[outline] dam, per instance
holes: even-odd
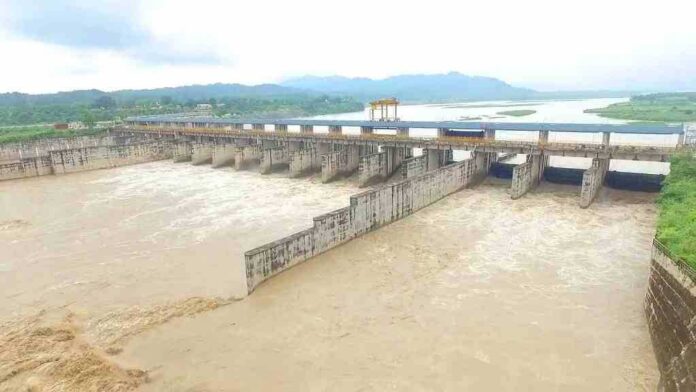
[[[608,188],[609,158],[666,162],[671,154],[686,147],[676,126],[665,128],[677,137],[673,146],[592,145],[490,141],[492,134],[458,136],[449,129],[436,138],[408,140],[403,128],[392,135],[310,133],[308,128],[266,130],[248,123],[240,130],[178,124],[143,124],[135,121],[110,131],[111,145],[34,147],[35,154],[6,155],[27,168],[48,154],[43,173],[24,171],[32,179],[1,182],[2,204],[23,207],[3,210],[1,237],[8,240],[1,250],[17,260],[2,264],[2,271],[19,274],[3,300],[7,309],[71,307],[85,319],[86,333],[99,333],[105,310],[120,311],[113,304],[138,308],[137,317],[149,317],[148,308],[172,297],[251,295],[239,302],[134,336],[112,360],[123,368],[151,369],[153,383],[140,386],[146,390],[302,388],[314,374],[335,380],[336,389],[435,388],[570,390],[654,390],[659,378],[642,307],[654,231],[655,194]],[[573,185],[545,182],[549,157],[576,156],[593,161]],[[68,208],[55,211],[46,205],[30,213],[48,197]],[[41,266],[52,259],[60,275],[42,275]],[[131,313],[106,320],[132,325]],[[489,175],[504,164],[510,179]],[[111,229],[101,237],[88,234],[107,224]],[[273,370],[274,377],[264,378],[261,369]],[[457,150],[466,151],[463,159],[453,159]]]

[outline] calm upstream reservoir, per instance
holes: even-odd
[[[291,180],[282,173],[262,175],[257,172],[162,161],[120,168],[0,183],[0,326],[15,338],[0,340],[0,391],[12,391],[31,385],[55,385],[46,375],[30,375],[2,378],[23,366],[12,361],[14,353],[22,353],[25,327],[40,322],[76,335],[84,345],[72,348],[80,359],[90,355],[108,364],[89,374],[95,385],[104,380],[128,380],[140,376],[114,368],[147,370],[150,382],[134,384],[141,391],[340,390],[654,391],[659,377],[642,308],[648,278],[650,249],[656,218],[655,194],[603,189],[590,209],[577,208],[579,186],[544,183],[522,199],[510,201],[509,181],[490,177],[481,185],[455,193],[413,215],[329,251],[262,284],[245,299],[244,251],[312,226],[312,217],[349,205],[349,196],[360,192],[354,177],[323,185],[317,175]],[[477,103],[402,106],[399,115],[410,120],[453,120],[476,116],[490,121],[612,122],[581,111],[622,100],[615,99],[516,103]],[[612,161],[612,169],[666,174],[666,163]],[[587,168],[589,158],[556,158],[551,165]],[[492,118],[505,109],[532,109],[538,112],[526,117]],[[324,116],[339,119],[364,118],[364,112]],[[59,344],[45,345],[48,355],[60,355],[64,350]],[[633,136],[628,143],[656,143]],[[670,146],[672,135],[657,141]]]

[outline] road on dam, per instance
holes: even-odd
[[[659,378],[642,309],[648,275],[650,249],[656,214],[655,195],[603,188],[595,203],[586,210],[577,208],[578,187],[545,183],[519,200],[510,201],[509,182],[490,178],[485,183],[456,193],[404,219],[324,253],[260,285],[252,295],[238,302],[226,299],[244,294],[243,251],[311,226],[312,217],[345,206],[350,195],[359,192],[354,178],[322,185],[316,176],[290,180],[282,173],[264,176],[255,172],[158,162],[121,168],[0,183],[0,276],[3,282],[0,319],[4,330],[21,331],[41,312],[40,317],[58,319],[66,317],[76,326],[73,332],[105,362],[148,371],[150,382],[128,384],[145,391],[292,390],[448,390],[631,391],[654,390]],[[47,375],[20,375],[0,385],[7,390],[33,382],[51,385],[58,372]],[[94,383],[128,377],[111,369],[90,373]],[[0,343],[9,353],[23,351],[10,345],[0,332]],[[0,354],[3,373],[12,363],[8,354]]]

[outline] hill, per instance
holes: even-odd
[[[469,100],[507,99],[521,99],[531,97],[535,94],[534,90],[512,86],[496,78],[476,76],[470,76],[455,72],[451,72],[446,74],[418,75],[400,75],[378,80],[366,78],[350,78],[338,76],[322,77],[308,76],[287,80],[281,83],[282,86],[299,89],[311,90],[329,94],[348,95],[362,101],[367,101],[381,97],[392,96],[398,97],[402,102],[439,102]]]
[[[145,101],[156,101],[168,96],[171,100],[180,102],[195,101],[206,101],[210,99],[233,98],[262,98],[271,97],[276,98],[281,97],[319,95],[315,93],[299,89],[271,84],[265,84],[250,86],[239,84],[226,84],[219,83],[207,85],[197,85],[137,90],[123,90],[108,92],[94,89],[33,95],[15,92],[0,94],[0,106],[35,105],[89,105],[101,97],[107,96],[112,98],[119,103]]]

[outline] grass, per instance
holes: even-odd
[[[60,130],[56,130],[48,126],[38,126],[34,127],[10,127],[0,128],[0,144],[30,141],[45,138],[60,138],[101,134],[105,132],[104,129],[98,129]]]
[[[585,110],[586,113],[594,113],[603,117],[628,120],[670,122],[687,122],[696,121],[696,93],[668,93],[664,94],[655,94],[632,97],[630,101],[613,104],[603,108],[589,109]]]
[[[657,227],[657,239],[669,249],[675,255],[685,260],[691,267],[696,268],[696,154],[692,152],[675,155],[671,160],[671,170],[665,181],[661,194],[658,200],[659,212]]]
[[[522,109],[518,110],[514,110],[502,111],[495,113],[501,115],[506,115],[510,116],[519,117],[530,115],[536,113],[536,110],[525,110]]]

